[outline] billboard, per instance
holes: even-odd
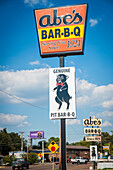
[[[43,139],[44,137],[44,131],[30,131],[30,138],[35,139]]]
[[[50,119],[63,119],[61,118],[71,119],[76,118],[76,109],[75,92],[75,68],[73,67],[64,67],[60,68],[50,68],[49,71],[49,88],[50,108]]]
[[[102,119],[96,119],[98,118],[92,119],[90,116],[90,119],[83,119],[83,125],[86,126],[101,126],[102,124]]]
[[[85,136],[85,141],[90,141],[88,142],[95,141],[100,142],[101,140],[101,136]]]
[[[77,5],[60,7],[43,9],[35,9],[34,12],[35,16],[36,24],[38,39],[40,50],[40,54],[42,58],[46,57],[59,56],[64,55],[64,56],[68,55],[79,54],[83,54],[84,43],[85,31],[86,20],[87,8],[87,4],[80,4],[82,5]]]
[[[93,161],[97,161],[97,146],[96,145],[92,145],[91,147],[90,145],[90,160]]]
[[[84,128],[84,133],[87,134],[101,134],[101,128]]]

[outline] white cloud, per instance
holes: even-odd
[[[75,62],[71,61],[70,60],[70,64],[75,65]]]
[[[99,116],[106,117],[106,118],[110,117],[111,120],[113,116],[113,111],[104,111],[102,112],[97,114],[97,116]]]
[[[113,84],[109,84],[105,86],[98,86],[94,84],[90,83],[89,82],[85,80],[81,80],[77,79],[77,83],[75,84],[77,84],[76,89],[77,87],[77,106],[83,108],[81,107],[87,106],[88,106],[88,105],[93,107],[96,106],[100,107],[105,108],[106,105],[106,108],[112,108],[112,104],[113,88]]]
[[[49,6],[50,7],[54,6],[54,4],[52,3],[50,3]]]
[[[3,69],[6,67],[1,65],[0,64],[0,68]]]
[[[106,101],[105,100],[102,104],[102,107],[109,109],[113,109],[113,98],[112,100]]]
[[[23,123],[26,118],[27,120],[27,116],[18,115],[12,114],[8,114],[0,113],[0,121],[1,125],[12,125],[12,126],[16,125],[17,126]]]
[[[46,5],[47,4],[47,0],[24,0],[24,3],[30,6],[33,6],[39,4]]]
[[[112,123],[108,122],[110,121],[105,121],[102,126],[103,127],[113,126]]]
[[[35,69],[33,70],[23,70],[14,72],[4,71],[0,72],[0,89],[12,95],[17,96],[23,100],[27,102],[33,103],[37,103],[37,105],[41,103],[44,105],[45,102],[47,105],[48,101],[47,99],[48,97],[48,69]],[[2,92],[0,92],[0,102],[20,103],[20,101],[7,95]]]
[[[67,125],[71,125],[76,124],[81,125],[81,120],[74,119],[72,120],[67,119],[66,122]]]
[[[28,64],[33,65],[39,65],[40,63],[38,60],[36,61],[31,62]]]
[[[77,69],[78,72],[81,73],[82,73],[82,70],[81,69]]]
[[[95,26],[98,22],[98,20],[96,19],[90,19],[89,23],[90,21],[90,27],[91,27]]]

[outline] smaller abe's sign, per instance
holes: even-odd
[[[60,147],[55,143],[57,142],[53,141],[49,144],[48,149],[53,153],[57,152],[55,151]]]
[[[84,133],[87,134],[101,134],[101,128],[84,128]]]
[[[49,71],[49,91],[50,101],[50,119],[60,119],[62,118],[67,119],[71,119],[76,118],[76,109],[75,92],[75,68],[73,67],[64,67],[62,68],[50,68]]]
[[[101,126],[102,124],[102,119],[96,119],[98,118],[94,119],[93,120],[90,116],[90,119],[83,119],[83,125],[86,126]]]
[[[90,147],[90,160],[93,161],[97,161],[97,146],[95,145],[91,146]]]
[[[95,141],[100,142],[101,140],[101,136],[86,136],[85,139],[85,141],[90,141],[88,142]]]

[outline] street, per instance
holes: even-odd
[[[79,170],[89,170],[90,166],[94,167],[93,166],[93,163],[89,162],[88,164],[78,164],[80,165],[69,163],[67,165],[67,170],[76,170],[74,169]],[[30,165],[29,169],[32,170],[38,169],[39,170],[52,170],[53,169],[53,165],[52,163],[45,163],[45,164],[31,165]],[[0,167],[0,170],[12,170],[12,167]],[[55,168],[56,169],[58,169],[59,165],[55,165],[54,169]]]

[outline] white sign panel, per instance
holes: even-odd
[[[102,119],[92,119],[90,116],[90,119],[83,119],[83,125],[86,126],[101,126],[102,124]]]
[[[87,134],[101,134],[101,128],[84,128],[84,133]]]
[[[76,118],[76,109],[75,92],[75,68],[73,67],[64,67],[60,68],[50,68],[49,71],[49,85],[50,107],[50,119],[62,119],[60,118],[71,119]]]
[[[90,160],[93,161],[97,161],[97,146],[96,145],[92,145],[91,147],[90,145]]]
[[[85,141],[90,141],[88,142],[95,141],[100,142],[101,140],[101,136],[86,136],[85,139]]]

